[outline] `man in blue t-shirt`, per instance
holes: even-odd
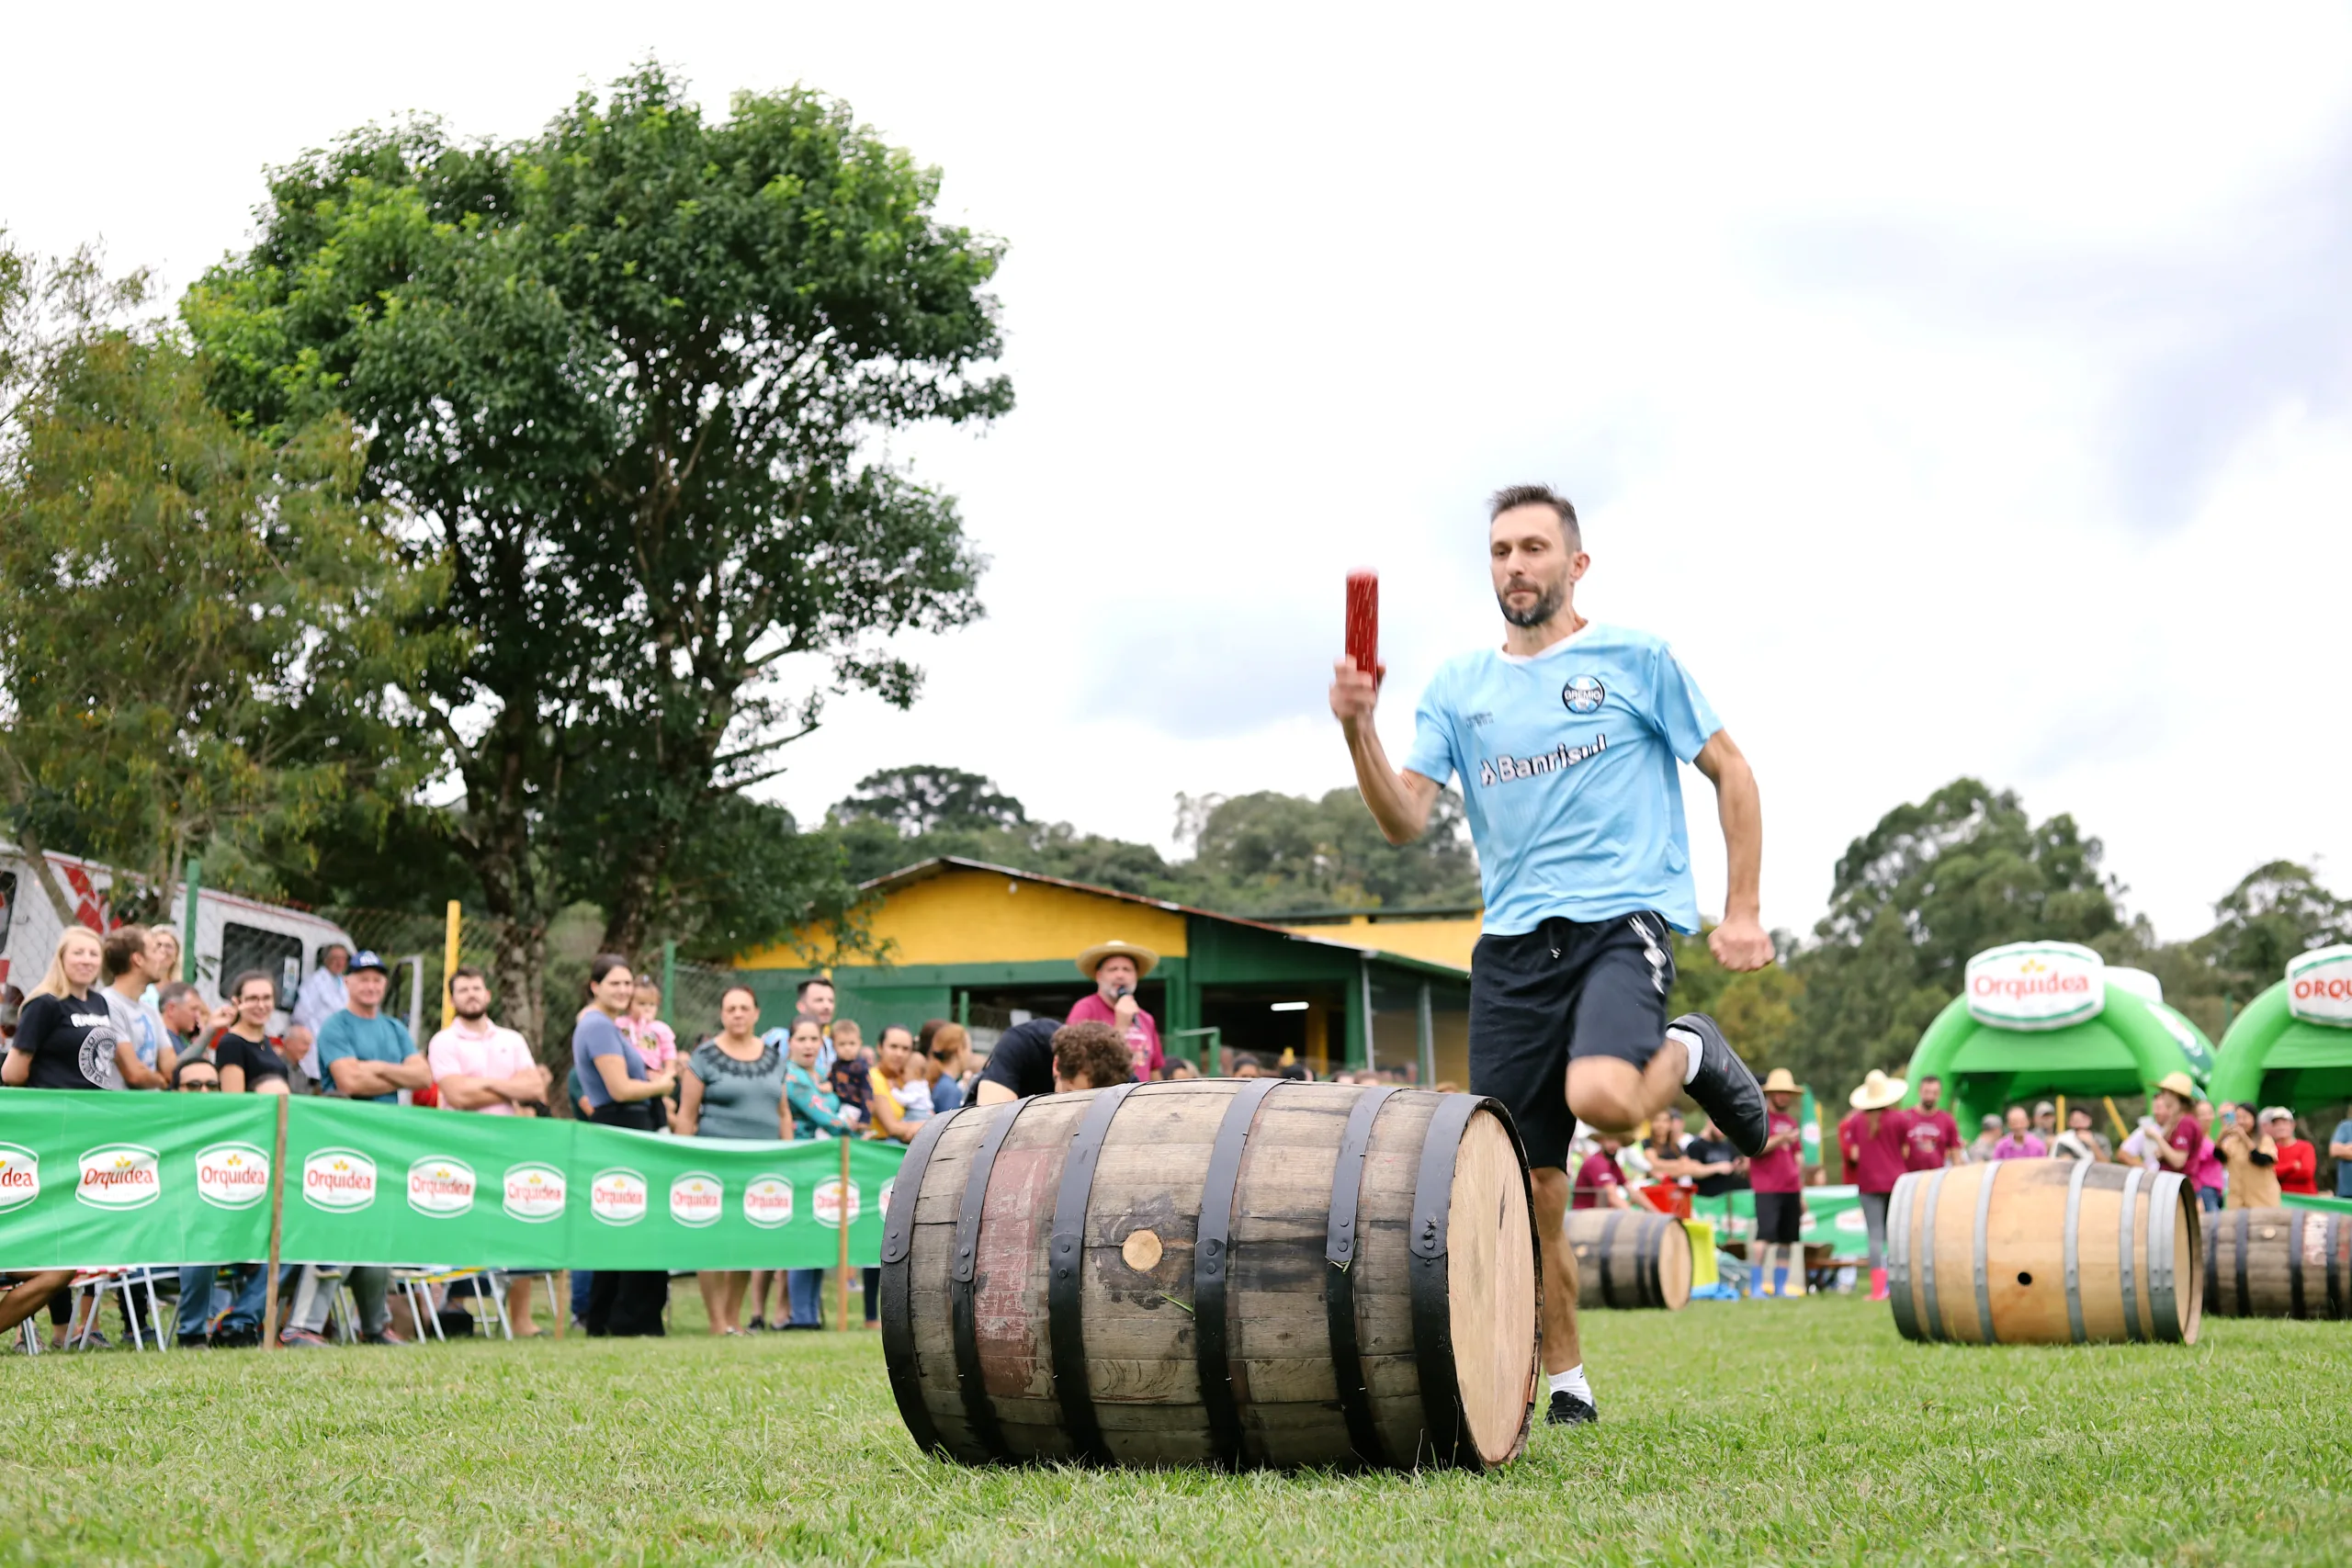
[[[346,998],[344,1009],[328,1015],[318,1030],[317,1047],[321,1067],[335,1094],[386,1104],[399,1104],[399,1090],[423,1089],[432,1082],[431,1068],[406,1025],[380,1011],[389,982],[388,968],[376,953],[364,951],[354,955],[345,976]]]
[[[1664,641],[1650,634],[1590,623],[1574,610],[1573,589],[1589,567],[1574,507],[1544,486],[1500,491],[1490,502],[1489,563],[1506,639],[1442,665],[1423,694],[1404,769],[1392,768],[1373,721],[1379,680],[1340,659],[1330,693],[1368,808],[1393,844],[1419,837],[1439,793],[1458,775],[1481,868],[1486,918],[1474,955],[1469,1023],[1471,1089],[1507,1105],[1527,1146],[1545,1265],[1544,1349],[1555,1424],[1596,1419],[1577,1348],[1574,1264],[1562,1230],[1569,1192],[1566,1166],[1577,1119],[1626,1134],[1688,1091],[1740,1151],[1753,1156],[1765,1144],[1768,1113],[1758,1083],[1705,1014],[1666,1015],[1674,970],[1668,931],[1699,929],[1678,766],[1691,761],[1715,786],[1729,859],[1724,918],[1710,935],[1711,951],[1727,969],[1755,971],[1774,957],[1759,919],[1760,805],[1748,764]]]

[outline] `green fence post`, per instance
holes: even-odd
[[[201,877],[201,863],[199,857],[190,856],[185,863],[185,897],[182,980],[193,984],[198,976],[198,913]]]
[[[662,955],[661,1021],[675,1029],[675,1016],[676,942],[673,940],[664,940]]]

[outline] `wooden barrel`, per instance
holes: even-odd
[[[927,1124],[909,1150],[885,1218],[880,1309],[886,1360],[901,1416],[922,1449],[969,1463],[1074,1460],[1121,1464],[1494,1466],[1521,1451],[1537,1392],[1540,1275],[1525,1158],[1503,1108],[1478,1096],[1260,1078],[1168,1081],[965,1108]]]
[[[1577,1264],[1579,1308],[1587,1310],[1658,1308],[1679,1312],[1689,1302],[1692,1270],[1691,1244],[1679,1221],[1670,1216],[1631,1210],[1571,1210],[1566,1220],[1566,1234]]]
[[[2233,1209],[2205,1217],[2204,1300],[2207,1309],[2220,1315],[2336,1319],[2352,1318],[2352,1215],[2292,1208]]]
[[[1970,1343],[2053,1343],[2135,1340],[2196,1341],[2202,1294],[2199,1213],[2192,1191],[2177,1173],[2151,1174],[2138,1167],[2025,1158],[1905,1174],[1891,1193],[1886,1257],[1890,1299],[1898,1328],[1907,1338]]]

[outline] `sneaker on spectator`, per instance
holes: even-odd
[[[402,1347],[411,1342],[389,1327],[375,1334],[362,1334],[358,1341],[363,1345]]]
[[[175,1337],[175,1347],[180,1349],[203,1349],[210,1348],[211,1342],[205,1334],[192,1334]]]
[[[330,1342],[320,1335],[313,1332],[297,1327],[288,1327],[279,1332],[278,1342],[283,1348],[325,1348]]]
[[[93,1329],[85,1335],[75,1335],[68,1340],[68,1348],[96,1350],[112,1348],[112,1343],[102,1331]]]
[[[212,1348],[233,1349],[255,1348],[262,1344],[261,1327],[254,1323],[231,1326],[227,1325],[217,1328],[209,1337],[209,1344]],[[286,1342],[281,1336],[281,1344]]]

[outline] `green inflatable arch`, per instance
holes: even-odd
[[[2260,994],[2233,1021],[2224,1036],[2211,1089],[2215,1100],[2267,1106],[2279,1103],[2301,1113],[2352,1099],[2352,1030],[2294,1018],[2289,1010],[2289,983],[2283,979]]]
[[[2039,1097],[2140,1096],[2168,1073],[2183,1071],[2202,1087],[2215,1059],[2209,1041],[2185,1015],[2110,982],[2100,1014],[2083,1022],[2050,1031],[2016,1031],[1982,1022],[1970,1013],[1962,998],[1955,998],[1925,1032],[1908,1065],[1906,1103],[1917,1104],[1917,1086],[1925,1077],[1939,1077],[1946,1089],[1945,1103],[1969,1137],[1982,1115],[2001,1113],[2012,1103]]]

